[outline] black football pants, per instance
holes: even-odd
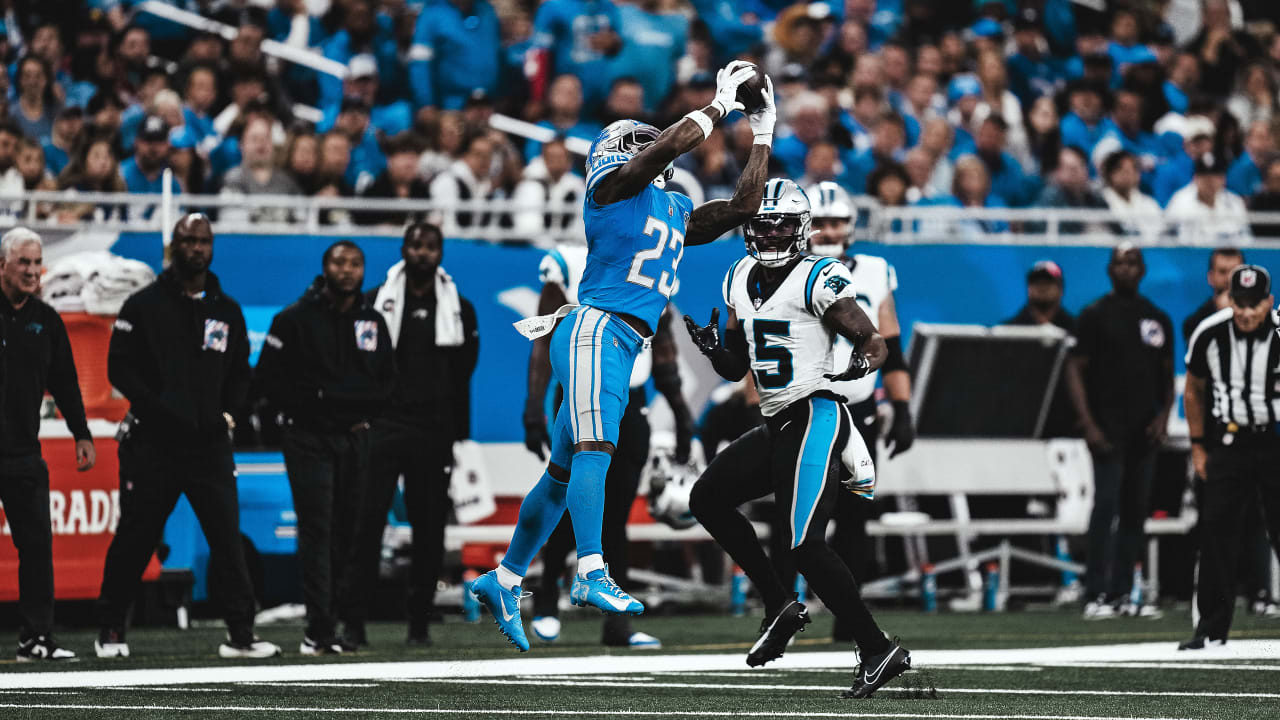
[[[52,624],[54,604],[54,588],[48,469],[39,453],[26,456],[0,459],[0,499],[19,559],[18,580],[21,623],[19,641],[48,633]]]
[[[844,404],[821,395],[794,402],[761,426],[749,431],[718,454],[695,485],[691,495],[691,509],[699,521],[749,577],[764,599],[767,614],[773,615],[795,596],[785,587],[747,518],[738,509],[738,505],[773,493],[777,516],[773,525],[775,535],[781,535],[788,556],[829,610],[851,625],[854,639],[863,653],[879,653],[889,644],[861,597],[856,580],[846,564],[825,540],[825,531],[839,494],[845,491],[840,482],[848,476],[840,457],[853,426]]]
[[[1200,526],[1201,548],[1196,596],[1200,618],[1195,634],[1213,639],[1226,639],[1233,619],[1237,568],[1239,559],[1244,555],[1242,528],[1246,528],[1248,514],[1257,512],[1256,504],[1261,503],[1274,551],[1280,556],[1280,439],[1240,435],[1231,446],[1214,448],[1209,454]]]
[[[448,493],[453,464],[452,432],[446,429],[413,425],[389,419],[376,422],[370,432],[370,463],[369,480],[355,536],[352,566],[346,577],[347,587],[342,594],[340,616],[346,624],[361,624],[366,620],[377,580],[384,530],[400,477],[404,477],[404,502],[412,532],[407,613],[411,631],[418,632],[425,628],[434,609],[435,592],[443,560],[445,529],[452,503]]]
[[[234,458],[229,442],[213,447],[210,441],[193,440],[188,447],[199,447],[203,452],[191,453],[180,450],[181,443],[161,442],[136,433],[121,441],[118,452],[120,480],[120,520],[107,554],[97,609],[99,626],[123,630],[128,611],[151,555],[162,538],[164,527],[180,496],[186,495],[209,545],[211,574],[208,584],[211,601],[222,609],[232,636],[242,637],[252,630],[255,606],[252,582],[247,569],[239,524],[239,511]]]
[[[302,570],[303,592],[307,615],[306,636],[317,642],[325,642],[335,636],[339,592],[346,588],[344,576],[351,566],[352,551],[358,514],[368,476],[370,431],[320,432],[289,427],[283,432],[282,447],[292,494],[298,533],[298,556]]]

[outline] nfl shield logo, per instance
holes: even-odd
[[[357,345],[358,350],[372,352],[377,350],[378,338],[377,325],[375,321],[369,320],[358,320],[354,322]]]
[[[1243,288],[1251,288],[1256,286],[1257,282],[1257,274],[1256,270],[1250,269],[1241,270],[1240,279],[1240,283]]]
[[[228,344],[228,338],[229,330],[228,326],[225,322],[213,319],[205,319],[203,349],[219,352],[226,352]]]
[[[1151,347],[1158,348],[1164,347],[1165,342],[1165,335],[1164,330],[1160,323],[1154,319],[1143,319],[1140,323],[1140,333],[1143,343]]]

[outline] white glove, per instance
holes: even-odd
[[[748,115],[748,121],[754,136],[754,144],[760,144],[771,145],[777,115],[771,79],[766,74],[766,89],[760,90],[764,102],[763,106],[758,112]]]
[[[743,61],[733,61],[717,72],[716,81],[716,94],[711,104],[720,110],[722,118],[732,111],[743,109],[743,105],[737,101],[736,97],[738,88],[742,83],[754,76],[755,71],[751,64]]]

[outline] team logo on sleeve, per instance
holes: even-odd
[[[354,323],[357,346],[358,350],[372,352],[377,351],[378,341],[377,322],[370,320],[358,320]]]
[[[832,291],[833,294],[838,296],[850,284],[849,280],[837,275],[833,275],[825,281],[825,286]]]
[[[228,344],[229,328],[226,322],[210,318],[205,320],[204,333],[203,349],[219,352],[226,352]]]
[[[1144,344],[1154,348],[1162,348],[1165,344],[1166,339],[1164,330],[1160,323],[1154,319],[1147,318],[1140,321],[1140,335]]]

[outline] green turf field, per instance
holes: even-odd
[[[664,640],[661,651],[609,650],[598,646],[599,616],[567,614],[560,642],[517,654],[488,620],[474,625],[454,621],[433,628],[434,648],[405,648],[402,625],[371,625],[371,648],[351,657],[304,659],[297,654],[300,626],[264,626],[259,634],[286,647],[285,657],[254,663],[223,662],[214,654],[222,633],[215,628],[134,631],[129,638],[133,658],[111,662],[89,657],[70,665],[0,663],[0,718],[17,718],[363,717],[706,717],[781,718],[840,717],[969,718],[1280,718],[1280,621],[1241,616],[1229,647],[1192,654],[1172,652],[1173,645],[1190,635],[1187,612],[1170,612],[1160,620],[1120,619],[1086,623],[1074,612],[924,615],[907,611],[879,612],[882,625],[915,652],[916,669],[866,701],[841,701],[837,695],[851,680],[853,652],[829,642],[830,615],[820,615],[782,660],[753,671],[743,661],[760,619],[708,615],[640,618],[634,626]],[[92,634],[62,631],[61,643],[92,656]]]

